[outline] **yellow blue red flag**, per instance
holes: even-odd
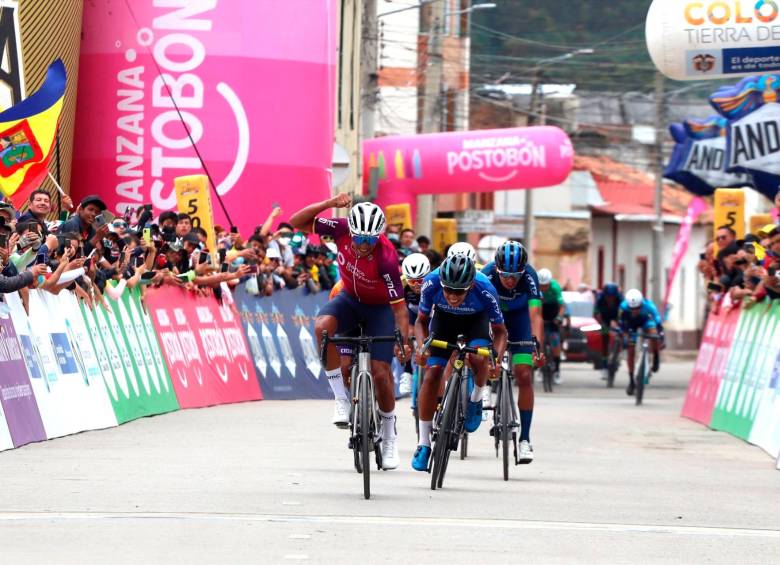
[[[66,86],[66,70],[62,61],[58,59],[48,67],[46,79],[39,90],[24,100],[0,113],[0,191],[4,196],[9,197],[17,208],[23,204],[30,192],[39,186],[47,174],[49,162],[53,153]]]

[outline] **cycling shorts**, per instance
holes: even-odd
[[[341,292],[323,307],[318,316],[334,316],[337,321],[337,335],[348,336],[362,326],[365,335],[372,336],[392,336],[395,331],[395,319],[390,304],[374,305],[362,303],[346,292]],[[370,348],[372,360],[390,363],[393,358],[393,343],[373,343]],[[351,347],[348,352],[351,356]]]
[[[431,318],[430,333],[435,339],[455,343],[459,335],[464,335],[468,341],[468,345],[472,347],[479,347],[488,346],[492,343],[489,314],[485,311],[468,315],[457,315],[435,309]],[[452,352],[442,349],[431,347],[427,366],[446,367]]]
[[[624,321],[623,326],[624,331],[627,331],[629,343],[633,345],[636,344],[638,337],[638,331],[642,330],[646,332],[657,329],[657,325],[653,319],[644,319],[640,317],[639,319]]]
[[[517,342],[522,341],[529,342],[533,339],[531,326],[529,308],[523,308],[521,309],[505,312],[505,323],[508,333],[508,340],[511,342]],[[519,364],[533,366],[533,361],[532,355],[534,346],[530,345],[525,346],[509,345],[508,349],[511,355],[511,360],[513,365]]]

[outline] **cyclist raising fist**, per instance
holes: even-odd
[[[317,216],[329,208],[345,208],[351,206],[349,195],[341,194],[333,198],[313,204],[295,213],[289,220],[295,229],[333,237],[338,250],[338,263],[344,290],[332,299],[321,311],[315,322],[315,329],[318,339],[325,330],[329,335],[346,334],[361,327],[367,336],[391,336],[397,327],[401,333],[405,344],[408,340],[409,320],[404,298],[395,248],[385,235],[385,217],[381,208],[371,203],[359,203],[351,208],[348,219],[332,219]],[[382,447],[382,465],[385,470],[398,467],[398,453],[396,440],[394,384],[390,369],[393,353],[393,344],[378,343],[371,345],[372,369],[381,419]],[[336,345],[329,345],[325,370],[336,401],[333,423],[340,426],[347,426],[350,404],[340,368],[339,354]]]

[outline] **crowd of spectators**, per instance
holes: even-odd
[[[219,293],[222,284],[235,285],[243,281],[249,294],[267,297],[280,290],[302,288],[307,294],[330,290],[338,281],[337,248],[332,238],[296,232],[290,224],[281,220],[282,209],[275,207],[265,221],[250,234],[215,226],[215,248],[210,250],[208,234],[187,214],[167,211],[154,218],[151,205],[128,210],[123,216],[115,217],[107,212],[105,203],[96,195],[85,197],[75,208],[69,197],[63,196],[59,204],[73,212],[63,212],[57,220],[50,194],[42,189],[31,193],[26,212],[22,213],[6,202],[0,201],[0,293],[19,292],[26,303],[29,289],[42,289],[56,294],[65,289],[71,290],[91,306],[103,300],[106,293],[116,299],[127,288],[167,285],[182,287],[202,294]],[[413,230],[390,224],[387,235],[398,250],[399,263],[412,252],[424,252],[435,266],[441,262],[441,256],[431,248],[431,241],[425,236],[417,237]]]
[[[754,233],[746,235],[744,239],[738,239],[734,230],[728,226],[720,226],[716,231],[716,240],[708,243],[704,251],[700,255],[698,269],[707,284],[708,295],[712,301],[719,304],[725,296],[729,295],[732,301],[750,305],[768,298],[773,300],[780,298],[780,223],[765,225]]]

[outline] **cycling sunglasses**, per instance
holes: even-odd
[[[352,235],[352,241],[354,244],[359,246],[365,244],[372,245],[376,244],[379,238],[378,236],[374,236]]]
[[[334,240],[333,236],[325,235],[321,235],[320,238],[321,242],[326,243],[331,242],[335,241]]]
[[[519,279],[524,275],[525,271],[525,270],[515,273],[505,272],[501,271],[497,271],[499,276],[499,277],[503,278],[512,279]]]
[[[411,285],[419,285],[423,284],[424,280],[424,278],[407,278],[407,282]]]
[[[445,293],[457,296],[461,296],[466,294],[467,293],[469,289],[455,289],[444,286],[443,285],[443,290]]]

